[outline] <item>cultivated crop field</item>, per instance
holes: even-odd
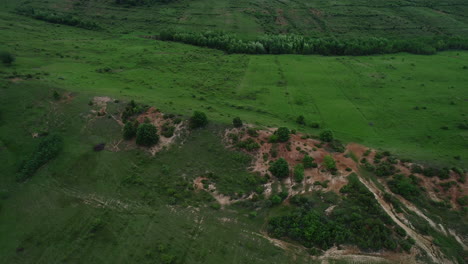
[[[468,50],[449,50],[430,55],[399,53],[364,56],[274,55],[229,54],[220,50],[146,38],[168,28],[183,31],[223,30],[244,39],[254,39],[264,34],[294,33],[307,36],[348,38],[373,36],[393,38],[448,36],[468,37],[467,4],[463,0],[439,1],[246,1],[183,0],[165,2],[92,0],[69,1],[59,0],[20,2],[7,0],[0,3],[0,59],[4,60],[6,52],[15,56],[12,62],[0,62],[0,263],[412,263],[463,263],[467,262],[468,185],[466,181],[468,162]],[[138,130],[142,124],[157,126],[158,143],[154,146],[140,146]],[[194,125],[196,112],[208,117],[202,125]],[[35,9],[33,13],[23,13],[18,7]],[[135,125],[135,133],[126,138],[125,133]],[[61,14],[42,17],[40,12]],[[173,131],[164,136],[163,128]]]

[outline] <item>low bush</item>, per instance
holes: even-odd
[[[175,129],[175,126],[171,125],[171,123],[169,122],[165,122],[161,127],[161,135],[167,138],[173,137]]]

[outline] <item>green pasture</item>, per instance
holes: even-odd
[[[465,85],[468,81],[467,66],[468,52],[444,52],[431,56],[401,54],[355,57],[339,57],[280,55],[251,56],[247,55],[227,55],[219,51],[173,43],[143,39],[133,34],[119,36],[46,23],[1,12],[0,18],[4,28],[0,33],[2,46],[16,55],[17,59],[13,66],[0,68],[3,78],[13,78],[17,75],[28,80],[27,74],[42,74],[40,81],[69,91],[130,99],[156,106],[164,111],[189,116],[193,110],[206,110],[210,119],[229,124],[234,116],[239,116],[248,123],[267,126],[285,125],[309,133],[318,134],[319,130],[295,125],[296,116],[305,115],[307,123],[318,122],[322,128],[333,130],[338,138],[348,142],[357,142],[373,147],[389,150],[400,156],[445,166],[457,166],[466,167],[467,132],[457,127],[466,122],[467,103]],[[13,19],[17,22],[13,25],[8,23]]]
[[[220,30],[236,33],[245,38],[254,38],[260,34],[294,33],[315,36],[358,37],[378,36],[385,37],[405,37],[447,35],[468,36],[468,20],[465,15],[468,11],[468,4],[463,0],[428,1],[422,0],[413,1],[405,0],[391,2],[383,0],[367,0],[353,1],[347,0],[329,1],[323,0],[317,1],[295,0],[274,1],[262,0],[258,1],[238,0],[183,0],[159,2],[147,5],[130,7],[115,4],[114,0],[91,0],[69,1],[58,0],[42,1],[23,1],[3,0],[3,6],[10,10],[20,6],[65,13],[85,20],[94,21],[101,25],[105,30],[119,33],[139,31],[154,33],[169,28],[183,29],[191,31]]]

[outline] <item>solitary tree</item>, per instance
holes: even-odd
[[[153,124],[147,123],[143,123],[138,126],[136,137],[136,143],[139,145],[148,146],[152,146],[158,143],[159,141],[159,136],[157,133],[157,129]]]
[[[237,128],[241,127],[243,126],[243,122],[242,121],[239,117],[235,117],[233,120],[233,126]]]
[[[207,117],[205,113],[199,111],[195,111],[190,119],[190,127],[192,128],[196,128],[203,127],[207,125],[208,121]]]
[[[289,166],[287,162],[284,158],[281,158],[274,162],[273,162],[269,168],[269,171],[275,176],[279,178],[286,178],[289,174]]]
[[[329,142],[333,141],[333,135],[332,131],[328,130],[324,130],[326,131],[322,131],[319,136],[321,140],[325,142]]]
[[[288,128],[284,127],[280,127],[275,133],[278,137],[278,141],[281,142],[285,142],[289,140],[290,136],[290,130]]]

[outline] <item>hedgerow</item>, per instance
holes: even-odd
[[[171,30],[167,30],[162,32],[153,38],[166,41],[173,41],[200,46],[218,49],[231,53],[260,54],[301,54],[306,55],[310,54],[331,55],[361,55],[384,54],[402,52],[406,52],[416,54],[433,54],[438,51],[458,49],[459,50],[468,50],[468,39],[459,37],[450,37],[418,38],[402,40],[372,37],[367,38],[345,39],[338,39],[330,37],[326,38],[314,38],[298,35],[266,35],[254,40],[243,40],[232,34],[211,31],[203,32],[179,32]]]

